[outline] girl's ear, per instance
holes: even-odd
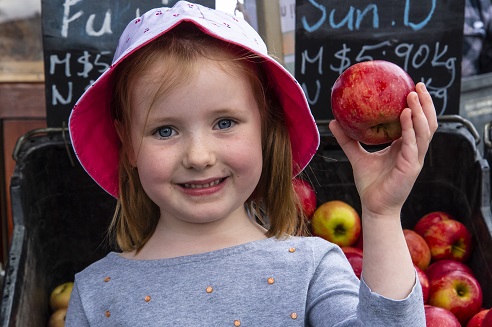
[[[119,138],[122,145],[122,151],[124,151],[124,155],[127,156],[128,161],[132,167],[136,167],[136,160],[135,156],[131,142],[131,138],[127,135],[128,133],[124,126],[120,121],[116,120],[114,120],[114,126]]]

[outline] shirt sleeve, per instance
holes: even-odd
[[[90,326],[85,313],[80,296],[79,289],[78,291],[77,281],[75,281],[70,299],[69,305],[65,322],[65,327],[81,327]]]
[[[307,312],[308,326],[316,327],[321,326],[405,326],[422,327],[426,326],[422,291],[416,274],[416,282],[410,294],[404,300],[392,300],[371,291],[365,282],[357,278],[353,272],[352,268],[339,247],[335,246],[330,248],[320,257],[309,288],[307,302]]]

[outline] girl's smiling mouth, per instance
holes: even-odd
[[[193,182],[181,184],[184,188],[189,189],[199,189],[211,187],[215,186],[221,183],[226,179],[224,178],[221,178],[210,181],[204,182]]]

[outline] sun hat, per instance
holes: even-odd
[[[114,56],[112,65],[88,88],[75,104],[69,118],[69,131],[73,148],[81,165],[100,187],[113,196],[118,197],[118,179],[120,141],[114,126],[110,111],[112,92],[112,77],[116,66],[137,50],[184,22],[194,23],[203,33],[248,50],[264,59],[262,63],[265,71],[275,81],[277,93],[284,111],[292,146],[293,162],[293,176],[298,175],[307,165],[315,153],[319,145],[319,133],[302,88],[292,75],[279,63],[267,54],[267,47],[257,32],[243,19],[224,12],[185,1],[179,1],[172,8],[166,7],[152,9],[129,23],[121,35]]]

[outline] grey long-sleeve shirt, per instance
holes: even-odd
[[[413,290],[406,299],[398,301],[388,299],[372,292],[364,282],[357,279],[339,247],[317,237],[290,237],[285,240],[271,238],[206,253],[161,260],[128,260],[113,252],[76,275],[66,322],[66,327],[101,326],[237,326],[245,327],[257,326],[400,326],[425,327],[425,317],[421,290],[418,278]]]

